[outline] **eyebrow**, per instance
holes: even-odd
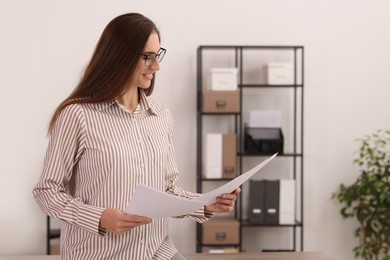
[[[160,47],[157,52],[152,51],[148,51],[142,52],[145,54],[152,54],[150,53],[158,54],[161,50],[163,48]]]

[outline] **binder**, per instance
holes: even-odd
[[[275,225],[279,224],[284,225],[290,225],[295,223],[295,180],[282,179],[280,180],[250,180],[249,185],[249,208],[248,217],[251,224],[260,224]]]
[[[263,224],[265,223],[264,212],[264,208],[265,186],[265,181],[260,181],[250,180],[249,185],[249,215],[248,213],[250,223],[259,224]]]
[[[264,220],[265,224],[279,224],[279,190],[280,184],[279,180],[268,180],[266,181],[265,182],[265,192],[264,209],[265,207]]]

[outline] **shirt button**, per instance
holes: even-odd
[[[144,239],[141,239],[140,242],[142,245],[144,243]]]
[[[144,168],[144,164],[139,165],[142,167],[140,168]]]
[[[140,145],[141,141],[139,138],[137,141]]]

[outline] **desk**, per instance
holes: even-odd
[[[0,256],[0,260],[61,260],[61,257],[58,255],[22,255],[18,256]]]
[[[268,252],[266,253],[240,253],[218,254],[211,254],[207,253],[195,254],[189,254],[185,255],[187,260],[247,260],[245,259],[252,260],[256,259],[265,260],[333,260],[323,253],[319,252]],[[0,256],[0,260],[59,260],[61,259],[59,255],[49,255],[51,256],[43,255],[36,255],[30,256],[26,255],[24,256]]]
[[[256,259],[265,260],[331,260],[331,258],[323,253],[319,252],[260,252],[258,253],[240,253],[220,254],[216,254],[204,253],[200,254],[184,255],[189,260],[244,260],[249,259],[247,260],[253,259],[252,260]]]

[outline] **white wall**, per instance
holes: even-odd
[[[353,259],[352,249],[356,243],[352,234],[356,225],[353,220],[345,221],[340,217],[339,208],[330,198],[340,182],[351,183],[357,172],[352,163],[353,153],[358,147],[354,140],[379,128],[390,128],[387,112],[390,108],[388,100],[390,93],[390,34],[388,28],[390,2],[385,0],[370,1],[366,0],[323,1],[301,0],[247,0],[243,1],[221,0],[174,1],[130,0],[95,1],[0,0],[0,84],[1,90],[0,117],[1,121],[0,136],[0,173],[3,180],[0,191],[1,208],[0,221],[0,255],[19,254],[43,254],[45,250],[45,218],[33,201],[31,190],[39,175],[47,142],[45,133],[50,114],[58,103],[67,96],[76,83],[105,25],[115,16],[127,12],[141,12],[156,22],[162,33],[162,44],[168,51],[159,74],[154,96],[166,104],[172,111],[176,123],[175,142],[179,168],[182,175],[180,183],[184,188],[195,190],[196,76],[196,47],[203,44],[305,45],[305,66],[305,212],[304,251],[324,251],[335,259]],[[195,224],[188,220],[173,220],[171,224],[172,237],[183,254],[195,252]]]

